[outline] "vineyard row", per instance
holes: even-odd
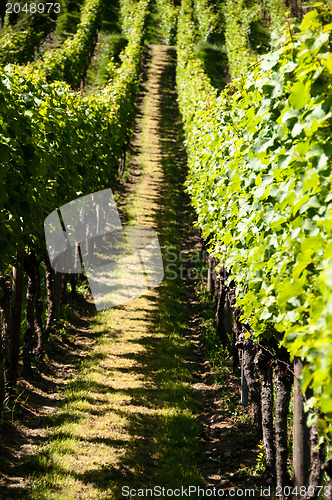
[[[316,444],[325,442],[330,451],[332,408],[332,384],[330,368],[332,361],[331,334],[331,226],[331,103],[332,64],[331,47],[331,11],[320,6],[310,11],[299,26],[295,25],[285,32],[277,47],[238,79],[234,79],[218,97],[195,54],[195,27],[191,2],[183,0],[178,26],[178,56],[177,81],[180,108],[184,121],[189,170],[187,185],[203,236],[207,239],[211,254],[218,261],[221,274],[219,281],[220,294],[227,294],[233,309],[234,343],[242,352],[245,373],[254,405],[257,433],[262,432],[265,451],[267,475],[281,487],[287,484],[287,416],[293,377],[290,361],[293,357],[303,359],[302,390],[310,389],[306,403],[312,435],[312,484],[320,480],[321,469],[313,466],[321,457]],[[273,371],[276,390],[275,423],[273,416]],[[260,385],[256,376],[256,364],[259,369]],[[226,344],[228,335],[221,329]]]
[[[141,0],[136,4],[130,30],[127,34],[129,41],[122,56],[122,64],[116,70],[111,81],[100,94],[84,98],[63,82],[47,83],[39,74],[24,72],[18,67],[12,67],[7,71],[1,69],[0,102],[1,141],[0,146],[1,164],[0,204],[2,258],[0,264],[2,295],[0,306],[3,320],[3,330],[0,357],[0,408],[5,397],[5,383],[12,391],[16,384],[20,342],[23,271],[24,267],[29,277],[27,297],[32,296],[32,303],[36,316],[36,327],[38,338],[37,355],[43,356],[45,342],[52,322],[58,316],[57,312],[61,297],[61,273],[52,272],[47,258],[43,230],[44,220],[54,209],[79,196],[112,186],[117,176],[123,148],[130,134],[135,107],[135,98],[140,76],[140,66],[146,19],[148,11],[148,0]],[[41,259],[45,259],[49,304],[46,330],[42,325],[39,266]],[[23,341],[24,370],[30,371],[33,345],[33,332],[27,331]],[[90,5],[95,17],[99,3],[92,0]],[[11,269],[14,264],[13,275]]]

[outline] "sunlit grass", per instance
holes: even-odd
[[[122,485],[130,484],[134,487],[143,482],[146,486],[153,486],[149,480],[171,486],[179,485],[202,484],[199,471],[200,451],[197,441],[200,429],[197,419],[197,404],[190,390],[190,370],[183,361],[191,355],[191,344],[176,333],[140,331],[128,334],[127,326],[131,323],[130,314],[137,312],[135,307],[133,311],[116,309],[101,313],[95,320],[96,330],[102,326],[111,329],[114,324],[121,323],[123,336],[114,341],[111,333],[105,333],[81,366],[80,373],[69,385],[62,405],[57,414],[49,418],[49,437],[47,443],[39,449],[38,453],[27,460],[24,466],[27,470],[35,470],[28,495],[21,498],[74,498],[78,494],[82,498],[112,498],[120,498],[117,493]],[[90,361],[109,349],[108,359],[102,356],[103,364],[96,367]],[[151,307],[148,298],[140,298],[142,309]],[[90,484],[88,477],[98,478]]]

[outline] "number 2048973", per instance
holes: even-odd
[[[25,13],[35,14],[36,13],[43,14],[47,14],[53,12],[57,14],[60,13],[60,3],[46,2],[40,2],[38,3],[26,3],[22,4],[18,3],[6,3],[6,13],[13,13],[18,14],[22,12]]]

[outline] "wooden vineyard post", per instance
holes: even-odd
[[[2,330],[0,334],[0,423],[2,418],[3,404],[6,396],[5,391],[5,375],[8,370],[8,353],[10,329],[10,300],[9,279],[9,275],[5,276],[0,276],[0,283],[2,290],[2,296],[0,300],[0,310],[2,321]]]
[[[214,271],[213,260],[209,254],[208,255],[207,259],[208,263],[208,267],[207,284],[207,290],[212,294],[214,293],[213,286],[213,273]]]
[[[301,486],[307,486],[309,477],[310,459],[309,434],[309,430],[306,424],[306,418],[303,405],[303,395],[299,383],[299,379],[302,374],[303,365],[300,358],[294,358],[294,403],[293,426],[293,459],[294,481],[294,485],[299,492]],[[296,498],[301,498],[299,493]]]
[[[246,407],[247,405],[248,407],[248,387],[244,371],[243,351],[244,350],[241,350],[241,404]]]
[[[17,263],[13,270],[12,297],[11,315],[10,324],[10,335],[9,358],[9,374],[8,378],[10,389],[12,392],[16,385],[18,374],[18,368],[20,344],[21,321],[23,290],[24,262],[24,252],[20,250],[17,254]]]

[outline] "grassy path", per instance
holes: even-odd
[[[130,224],[148,225],[157,229],[164,254],[165,278],[160,286],[145,296],[113,309],[101,312],[95,316],[91,326],[94,346],[83,360],[78,374],[69,381],[59,410],[48,418],[43,445],[32,445],[22,467],[21,474],[30,475],[30,479],[14,498],[27,499],[121,499],[123,485],[136,489],[157,486],[173,487],[204,484],[201,472],[203,456],[200,440],[202,429],[198,420],[199,406],[193,386],[197,365],[197,357],[188,338],[192,323],[192,312],[190,280],[185,281],[186,269],[180,257],[180,250],[192,250],[197,244],[197,238],[191,232],[192,224],[183,192],[185,160],[179,135],[174,76],[175,52],[165,46],[153,45],[150,50],[146,86],[142,93],[139,118],[133,146],[133,174],[127,187],[122,207],[124,216]]]

